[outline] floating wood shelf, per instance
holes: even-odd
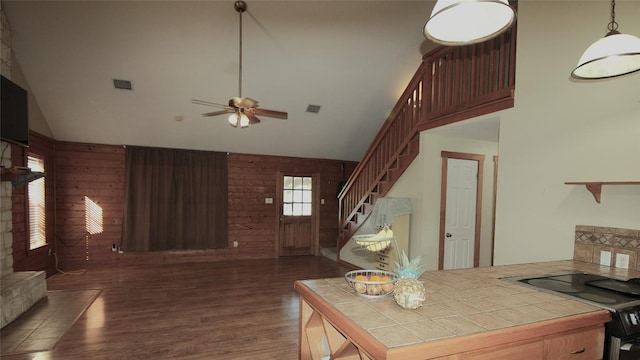
[[[8,168],[4,166],[0,168],[0,174],[3,175],[23,175],[27,174],[31,172],[29,168],[21,167],[10,167]]]
[[[2,181],[11,181],[13,189],[23,186],[27,183],[38,179],[46,176],[46,174],[42,172],[32,172],[29,168],[23,167],[10,167],[12,168],[1,167],[0,172]]]
[[[640,181],[620,181],[598,182],[565,182],[565,184],[570,185],[585,185],[588,191],[592,193],[597,203],[601,203],[601,191],[602,185],[640,185]]]

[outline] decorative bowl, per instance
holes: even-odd
[[[391,272],[379,270],[354,270],[346,273],[345,278],[347,282],[354,290],[358,295],[368,299],[377,299],[385,296],[393,292],[397,278],[395,274]]]

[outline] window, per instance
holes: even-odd
[[[33,250],[46,245],[46,220],[45,197],[45,178],[43,177],[29,182],[27,190],[28,204],[29,240],[29,250]],[[38,157],[34,155],[28,155],[28,167],[35,172],[45,172],[44,163],[44,159]]]
[[[292,176],[284,176],[283,191],[283,216],[310,216],[312,207],[312,177]]]

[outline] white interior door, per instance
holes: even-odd
[[[476,206],[478,173],[478,162],[474,160],[469,160],[449,158],[447,162],[446,197],[446,208],[443,269],[469,268],[474,266]]]

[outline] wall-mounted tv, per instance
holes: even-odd
[[[27,91],[3,76],[1,76],[0,93],[0,138],[5,141],[17,144],[25,147],[29,145],[29,132]]]

